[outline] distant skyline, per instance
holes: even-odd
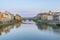
[[[13,12],[22,13],[24,14],[24,13],[27,13],[27,14],[33,14],[34,15],[34,12],[36,14],[40,12],[45,12],[45,11],[48,11],[51,10],[51,11],[60,11],[60,0],[0,0],[0,12],[1,10],[7,10],[12,12],[13,11]],[[24,12],[24,13],[23,12]],[[23,16],[24,16],[24,15]]]

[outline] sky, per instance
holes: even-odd
[[[30,16],[28,17],[34,16],[39,13],[41,12],[50,11],[50,10],[53,11],[60,11],[60,0],[0,0],[0,11],[3,10],[5,10],[13,12],[14,14],[19,13],[20,15],[25,17]]]

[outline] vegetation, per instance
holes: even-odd
[[[6,23],[2,24],[0,24],[0,28],[4,26],[7,26],[17,23],[22,21],[17,20],[13,20]]]
[[[37,23],[35,24],[49,24],[45,21],[41,22],[37,20],[35,20],[33,21]]]
[[[41,22],[37,20],[35,20],[33,21],[37,23],[35,24],[43,24],[51,26],[60,26],[60,24],[50,24],[46,21],[41,21]]]
[[[56,26],[60,26],[60,24],[56,24]]]

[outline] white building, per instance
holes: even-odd
[[[53,20],[53,15],[49,15],[48,17],[47,15],[47,20]]]
[[[58,18],[60,22],[60,14],[58,17]]]

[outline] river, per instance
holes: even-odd
[[[11,25],[7,27],[4,27],[0,28],[0,40],[60,40],[60,27],[54,27],[48,26],[41,24],[43,25],[36,24],[35,22],[31,21],[27,21],[29,20],[21,22],[14,24],[16,25]]]

